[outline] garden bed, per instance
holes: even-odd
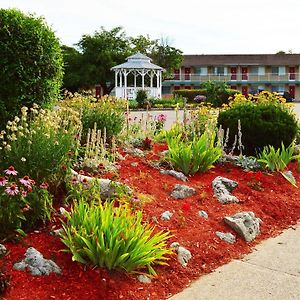
[[[300,190],[293,186],[279,173],[268,174],[264,173],[258,175],[262,190],[255,190],[248,185],[249,181],[256,176],[254,172],[246,172],[229,164],[218,165],[209,171],[191,176],[186,184],[197,189],[196,195],[182,200],[173,199],[170,194],[175,184],[182,184],[183,182],[171,176],[162,174],[156,169],[150,166],[148,162],[159,157],[155,154],[166,149],[166,145],[155,145],[154,152],[149,152],[148,156],[144,158],[127,155],[125,160],[120,162],[120,180],[135,190],[145,202],[143,206],[144,219],[164,230],[170,230],[173,236],[168,243],[177,242],[191,252],[192,256],[186,267],[182,267],[177,260],[176,255],[171,256],[167,266],[155,266],[158,276],[152,279],[150,284],[140,283],[136,278],[136,274],[129,274],[119,271],[110,272],[105,269],[88,267],[76,262],[72,262],[71,254],[62,251],[65,247],[58,237],[50,235],[50,231],[59,227],[58,216],[51,224],[27,235],[21,243],[14,244],[10,243],[5,244],[9,252],[4,259],[5,266],[11,275],[11,284],[3,298],[8,299],[29,300],[68,299],[107,299],[122,299],[126,300],[139,299],[165,299],[179,292],[190,284],[194,280],[235,258],[240,258],[245,254],[250,252],[256,244],[265,239],[279,234],[282,230],[295,224],[300,218]],[[235,233],[224,223],[223,218],[241,211],[251,211],[262,220],[260,234],[253,242],[249,243],[238,237],[235,244],[229,244],[217,237],[216,231]],[[50,274],[49,276],[35,277],[26,272],[13,270],[12,266],[17,260],[21,259],[29,246],[35,247],[39,251],[47,258],[54,260],[63,270],[62,275]],[[222,176],[237,181],[239,185],[233,193],[241,202],[232,204],[220,204],[213,195],[211,182],[216,176]],[[159,216],[166,210],[172,211],[173,217],[168,221],[162,221]],[[292,162],[289,166],[298,182],[300,182],[300,174],[297,170],[297,164]],[[208,215],[208,219],[199,217],[198,211],[205,210]]]

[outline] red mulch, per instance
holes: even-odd
[[[177,241],[192,252],[192,258],[185,269],[178,263],[174,254],[169,261],[169,266],[159,266],[155,268],[158,273],[158,277],[152,280],[152,284],[143,284],[137,281],[134,275],[116,271],[111,273],[104,269],[87,267],[71,260],[71,254],[60,251],[65,248],[58,238],[51,236],[46,228],[39,232],[30,233],[22,243],[16,244],[6,243],[9,253],[5,258],[6,266],[12,277],[10,286],[3,299],[33,300],[64,299],[96,300],[103,299],[122,299],[126,300],[139,299],[165,299],[185,288],[194,280],[202,275],[211,271],[235,258],[239,258],[250,252],[253,247],[262,240],[278,234],[284,229],[290,227],[300,219],[300,190],[292,186],[279,174],[263,174],[261,179],[263,191],[256,191],[247,186],[249,179],[249,174],[231,165],[219,165],[208,172],[192,176],[186,184],[197,188],[197,195],[183,200],[174,200],[169,195],[175,183],[185,183],[168,175],[163,175],[157,170],[149,166],[144,159],[127,155],[126,160],[120,162],[120,180],[142,193],[153,195],[154,199],[144,205],[144,214],[146,219],[152,222],[152,217],[156,217],[158,221],[157,228],[171,230],[174,236],[170,242]],[[235,233],[222,221],[224,216],[234,214],[241,211],[252,211],[263,221],[261,225],[261,233],[255,241],[248,244],[239,237],[234,245],[229,244],[221,240],[215,235],[216,231],[230,232]],[[28,246],[33,246],[42,253],[44,257],[53,259],[64,270],[62,275],[52,274],[48,276],[34,277],[25,272],[13,270],[12,266],[15,261],[22,258]],[[216,176],[222,176],[238,181],[239,185],[232,193],[240,199],[240,203],[221,205],[213,195],[211,183]],[[171,210],[174,214],[170,221],[160,221],[160,214],[167,210]],[[297,163],[291,163],[289,167],[300,184],[300,175],[297,171]],[[208,219],[201,218],[197,215],[199,210],[204,210],[210,215]],[[167,148],[163,145],[155,145],[155,153]],[[148,155],[148,159],[157,159],[157,155],[153,153]],[[138,162],[138,167],[132,167],[132,162]]]

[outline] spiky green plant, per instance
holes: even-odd
[[[140,271],[147,266],[150,276],[157,276],[153,266],[154,264],[165,265],[168,258],[166,255],[171,254],[172,250],[167,248],[166,242],[170,237],[170,232],[154,232],[156,228],[142,222],[142,211],[136,211],[133,212],[128,204],[122,204],[117,207],[114,202],[106,202],[103,204],[99,201],[88,204],[82,197],[74,206],[71,212],[67,214],[67,221],[62,223],[64,231],[61,236],[62,241],[69,249],[73,256],[72,259],[82,263],[91,263],[98,266],[107,268],[110,270],[118,268],[123,269],[127,272]]]

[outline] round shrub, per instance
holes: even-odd
[[[226,131],[229,127],[229,147],[234,143],[234,136],[238,134],[238,119],[241,123],[242,141],[244,148],[243,152],[247,155],[254,155],[264,148],[264,146],[270,145],[276,148],[280,148],[282,141],[285,146],[289,146],[295,137],[297,132],[297,122],[294,116],[289,113],[289,111],[282,106],[274,103],[256,103],[248,101],[237,103],[226,111],[220,112],[218,119],[218,126],[222,126]]]
[[[0,79],[0,128],[4,126],[8,120],[13,118],[18,112],[22,105],[31,107],[33,103],[42,104],[49,103],[58,96],[63,76],[63,61],[59,42],[54,33],[46,24],[42,18],[38,18],[32,15],[27,15],[16,9],[0,9]]]
[[[138,90],[136,94],[136,99],[135,99],[138,104],[139,107],[143,107],[148,97],[147,92],[144,90]]]

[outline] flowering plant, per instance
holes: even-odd
[[[159,115],[154,119],[155,123],[155,133],[159,133],[162,130],[167,119],[167,116],[165,114],[161,114]]]
[[[3,172],[0,177],[0,239],[6,239],[16,231],[19,233],[24,233],[22,229],[29,229],[33,228],[38,220],[45,221],[50,218],[50,215],[52,207],[52,200],[47,190],[48,184],[45,182],[38,186],[36,184],[29,176],[18,177],[18,171],[12,166],[11,166]]]

